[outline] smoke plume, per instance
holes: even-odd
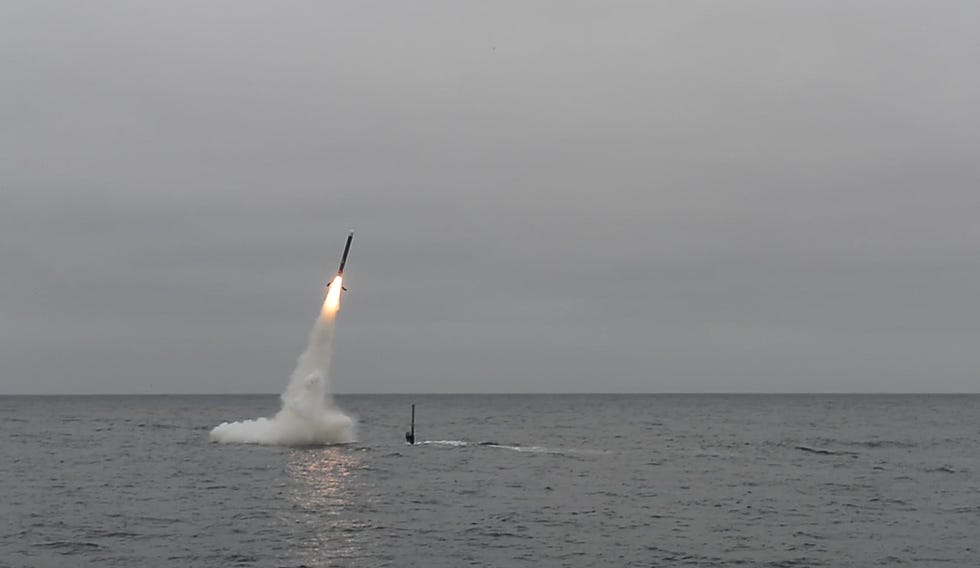
[[[310,334],[308,346],[299,358],[285,390],[281,396],[282,408],[273,418],[261,418],[230,423],[225,422],[210,431],[210,440],[225,443],[248,443],[272,445],[318,445],[350,442],[354,440],[354,420],[335,407],[330,391],[329,368],[338,303],[329,310],[326,302]]]

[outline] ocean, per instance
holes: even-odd
[[[212,443],[208,432],[219,423],[276,414],[279,396],[0,396],[0,567],[229,567],[690,566],[834,566],[980,566],[980,395],[372,395],[336,397],[338,406],[357,419],[356,443],[322,447],[285,447]],[[416,446],[404,442],[412,403],[417,405]]]

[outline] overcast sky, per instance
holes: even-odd
[[[355,230],[332,373],[337,392],[894,392],[980,390],[980,3],[934,1],[488,2],[407,2],[3,2],[0,6],[0,393],[279,393],[304,343],[350,229]]]

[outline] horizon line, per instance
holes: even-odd
[[[848,396],[861,395],[865,396],[886,395],[902,396],[907,395],[980,395],[980,391],[801,391],[657,391],[634,391],[578,392],[560,391],[546,392],[542,391],[522,392],[352,392],[331,394],[330,396],[481,396],[605,396],[613,395],[684,396],[700,395],[707,396],[756,396],[763,395],[784,396],[788,395],[799,396]],[[79,397],[92,396],[280,396],[279,392],[195,393],[184,392],[162,393],[128,393],[108,392],[106,393],[0,393],[0,397],[32,396],[36,397],[47,396],[75,396]]]

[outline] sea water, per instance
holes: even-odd
[[[582,566],[977,566],[980,558],[980,396],[774,395],[553,395],[339,396],[336,404],[358,420],[357,442],[342,445],[297,447],[217,444],[208,440],[213,425],[247,416],[274,415],[281,403],[277,396],[158,396],[0,397],[0,567],[227,566]],[[412,402],[417,406],[416,447],[404,443]]]

